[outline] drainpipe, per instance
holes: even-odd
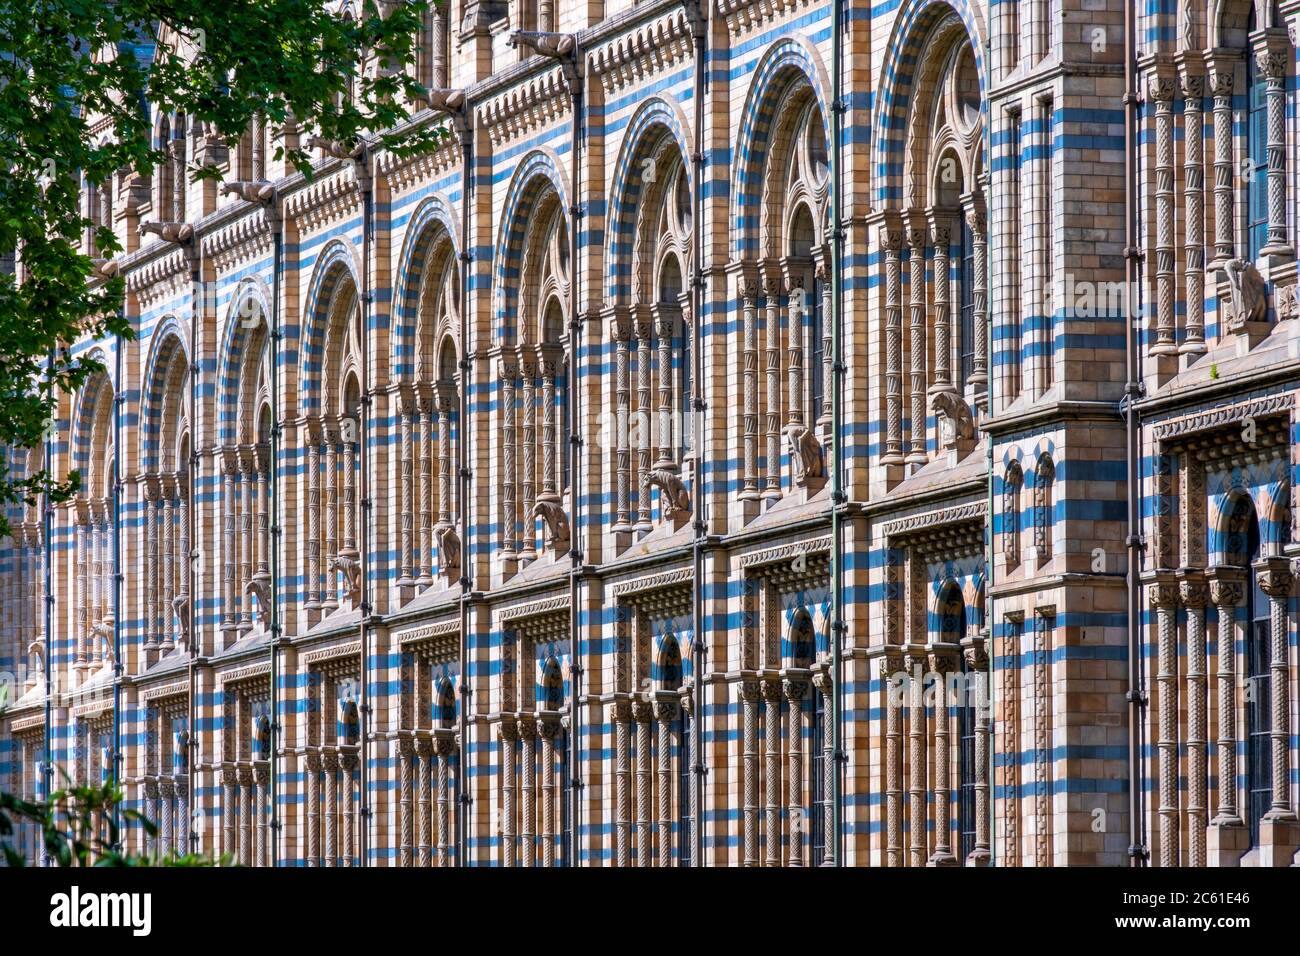
[[[187,671],[188,690],[187,707],[187,768],[188,848],[190,853],[198,853],[199,834],[193,824],[198,810],[196,803],[196,763],[194,758],[198,748],[196,721],[197,666],[200,656],[194,609],[198,599],[194,564],[200,552],[195,538],[196,518],[196,473],[200,459],[198,448],[197,383],[201,367],[198,356],[200,315],[202,308],[202,257],[199,237],[192,224],[170,222],[152,222],[139,225],[139,235],[156,234],[162,241],[180,246],[190,267],[191,285],[190,370],[187,399],[190,428],[190,460],[187,472],[187,534],[191,550],[187,564],[188,598],[185,610],[189,648]]]
[[[369,377],[369,329],[373,299],[370,282],[371,250],[373,223],[373,154],[367,144],[363,143],[353,155],[354,170],[362,199],[362,227],[361,306],[360,363],[361,367],[359,441],[360,445],[359,464],[360,507],[358,511],[359,532],[360,632],[361,675],[359,697],[360,746],[360,799],[358,837],[359,867],[369,867],[370,819],[369,770],[371,706],[369,700],[368,677],[370,649],[371,605],[369,599],[370,515],[372,504],[369,491],[370,453],[369,433],[372,398]]]
[[[832,481],[831,504],[831,525],[832,541],[830,561],[831,595],[830,624],[832,648],[832,759],[834,763],[832,802],[834,842],[827,850],[834,853],[834,866],[844,866],[844,770],[847,761],[844,746],[843,644],[846,628],[843,617],[844,509],[847,499],[843,482],[843,391],[845,371],[842,322],[843,298],[842,148],[843,141],[842,60],[843,0],[834,0],[832,7],[832,138],[831,163],[832,296],[831,333],[833,354],[832,413],[830,468]]]
[[[1139,509],[1140,503],[1139,473],[1140,455],[1136,402],[1143,393],[1139,364],[1139,346],[1134,325],[1137,316],[1132,310],[1133,292],[1137,287],[1140,252],[1137,246],[1137,132],[1139,97],[1136,91],[1136,68],[1134,4],[1125,4],[1125,181],[1125,345],[1127,377],[1123,405],[1126,433],[1127,579],[1128,629],[1128,690],[1129,860],[1132,867],[1145,867],[1147,860],[1142,791],[1141,727],[1146,700],[1142,684],[1141,648],[1142,644],[1140,586],[1142,540]]]
[[[113,634],[114,679],[113,686],[113,729],[112,778],[114,787],[120,786],[122,778],[121,717],[121,698],[123,669],[121,661],[121,646],[122,608],[121,593],[123,580],[120,529],[121,514],[122,460],[121,425],[122,409],[125,399],[123,392],[123,338],[119,334],[116,338],[115,363],[114,415],[113,534],[113,588],[112,601],[114,617]],[[115,800],[113,807],[114,850],[121,849],[121,804]],[[125,307],[119,309],[119,319],[125,319]]]
[[[692,597],[692,668],[694,683],[695,713],[691,725],[692,782],[695,811],[691,836],[693,866],[704,868],[706,791],[706,767],[704,749],[704,723],[706,716],[705,672],[706,664],[704,595],[705,567],[704,557],[708,539],[708,517],[706,487],[705,417],[707,405],[703,395],[705,284],[703,259],[704,179],[706,168],[704,102],[708,64],[707,12],[704,2],[696,0],[683,7],[690,21],[694,43],[693,95],[694,101],[693,209],[692,230],[693,267],[691,280],[692,342],[692,444],[695,455],[695,514],[694,521]]]
[[[53,644],[53,609],[55,601],[52,577],[52,541],[54,506],[48,486],[44,496],[43,522],[44,588],[45,689],[43,757],[44,761],[42,768],[43,788],[42,796],[47,802],[52,792],[53,774],[52,720],[53,714],[53,671],[55,658]],[[47,428],[45,443],[45,468],[52,480],[54,473],[54,451],[56,427]],[[55,363],[55,350],[50,348],[47,367],[50,383],[49,397],[54,398],[53,379]],[[48,866],[50,861],[42,841],[41,865]]]
[[[569,576],[571,669],[569,754],[571,839],[567,860],[572,867],[578,865],[582,781],[580,773],[580,709],[582,668],[580,650],[580,620],[579,599],[585,570],[580,527],[581,515],[580,462],[583,445],[580,414],[579,349],[581,341],[579,243],[583,205],[579,194],[582,151],[583,101],[581,55],[576,34],[514,31],[508,40],[512,47],[523,46],[560,63],[570,98],[571,122],[569,263],[571,271],[569,294],[570,299],[567,414],[569,429],[568,484],[570,491],[570,549],[571,567]]]
[[[460,703],[457,709],[459,744],[457,762],[457,809],[454,816],[456,866],[467,866],[467,817],[470,798],[466,790],[468,759],[468,713],[472,692],[468,679],[469,610],[473,599],[472,553],[469,542],[469,503],[472,492],[468,448],[469,397],[472,383],[472,363],[469,357],[469,284],[472,256],[470,200],[474,187],[472,130],[470,124],[471,110],[463,90],[435,89],[428,92],[425,99],[431,109],[448,117],[458,136],[461,148],[461,248],[458,255],[460,292],[460,347],[457,431],[458,518],[460,525],[461,559],[458,662]]]
[[[272,252],[273,286],[268,338],[270,393],[273,415],[270,437],[270,452],[268,461],[270,504],[270,540],[268,598],[268,630],[270,634],[270,788],[270,866],[278,866],[281,823],[278,816],[278,777],[280,768],[279,675],[279,658],[283,639],[279,616],[278,592],[281,538],[280,498],[278,484],[280,439],[282,434],[278,381],[279,347],[283,337],[279,324],[283,251],[283,217],[278,205],[279,195],[269,182],[241,182],[224,183],[222,191],[262,205],[265,219],[273,241]]]

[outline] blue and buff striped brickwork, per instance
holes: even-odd
[[[1155,3],[1137,9],[1137,189],[1126,204],[1124,10],[1120,2],[893,0],[845,10],[843,99],[832,103],[831,6],[824,0],[704,3],[703,60],[691,32],[696,9],[665,0],[454,1],[429,21],[427,85],[466,90],[473,160],[466,193],[458,139],[415,159],[373,156],[373,241],[363,241],[364,191],[351,163],[322,156],[311,182],[273,161],[275,143],[304,133],[255,126],[240,144],[214,143],[173,116],[156,118],[173,163],[86,200],[121,236],[134,342],[79,342],[109,370],[59,404],[49,467],[83,474],[82,494],[49,514],[16,507],[2,554],[0,666],[13,686],[0,729],[0,781],[32,796],[52,777],[97,780],[111,772],[116,719],[127,800],[160,824],[156,839],[130,831],[135,849],[228,852],[245,863],[292,865],[825,865],[1119,865],[1127,861],[1134,787],[1141,847],[1157,865],[1290,865],[1300,847],[1292,513],[1300,356],[1296,292],[1295,33],[1300,3]],[[831,156],[838,147],[844,182],[844,661],[830,668]],[[1141,581],[1126,581],[1125,321],[1134,321],[1139,349]],[[283,218],[282,264],[275,275],[272,223],[258,205],[176,174],[185,162],[216,164],[227,180],[273,180]],[[577,32],[582,99],[577,142],[563,67],[507,41],[515,28]],[[1127,587],[1141,588],[1138,773],[1130,772]],[[829,840],[831,700],[844,699],[844,840]],[[181,218],[195,227],[194,255],[137,227]],[[266,610],[274,590],[283,629],[275,688]],[[21,474],[47,464],[40,448],[5,458]],[[696,519],[704,519],[703,575],[691,564]],[[114,634],[121,638],[120,704],[113,710]],[[121,601],[113,601],[113,543],[122,553]],[[272,351],[267,320],[276,304],[283,337]],[[269,438],[281,426],[273,501]],[[583,555],[574,607],[569,550]],[[835,106],[843,107],[843,143],[830,136]]]

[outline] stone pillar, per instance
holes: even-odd
[[[1204,328],[1204,281],[1205,255],[1204,208],[1203,103],[1206,79],[1199,64],[1193,65],[1190,60],[1183,65],[1180,77],[1184,106],[1183,118],[1184,178],[1184,234],[1183,241],[1185,260],[1185,333],[1180,352],[1195,357],[1206,352]]]
[[[879,660],[879,678],[881,687],[882,709],[885,714],[885,734],[886,744],[884,774],[886,814],[886,862],[888,866],[900,867],[906,864],[903,845],[903,827],[902,761],[903,751],[902,728],[902,690],[893,686],[893,675],[902,670],[902,656],[900,648],[890,647]]]
[[[418,777],[419,794],[418,799],[418,845],[415,857],[420,867],[431,867],[433,863],[433,841],[432,824],[433,810],[432,783],[432,767],[434,756],[432,744],[427,738],[422,737],[414,741],[412,763]]]
[[[515,450],[517,442],[516,435],[515,385],[519,372],[517,360],[512,356],[503,356],[498,367],[502,390],[502,428],[504,439],[501,444],[502,453],[501,557],[503,562],[513,562],[518,559],[516,525],[518,519],[517,502],[517,483]]]
[[[1260,560],[1254,566],[1259,587],[1270,599],[1270,693],[1271,715],[1272,803],[1264,819],[1275,821],[1294,821],[1297,814],[1291,805],[1289,729],[1291,723],[1289,642],[1287,604],[1295,578],[1288,560],[1279,556]]]
[[[305,855],[308,867],[317,867],[321,865],[319,820],[320,816],[320,774],[322,770],[322,761],[319,753],[312,752],[305,755],[306,781],[306,848]]]
[[[320,456],[319,441],[315,423],[308,423],[305,429],[307,444],[307,474],[306,478],[307,492],[307,571],[304,609],[308,612],[309,620],[321,607],[321,595],[320,591],[321,565],[320,542],[321,538],[320,519]]]
[[[1206,829],[1208,822],[1208,743],[1207,646],[1205,624],[1205,606],[1209,596],[1209,587],[1200,571],[1185,569],[1179,573],[1180,599],[1187,611],[1186,663],[1187,761],[1188,866],[1200,867],[1206,866]]]
[[[630,802],[630,734],[631,706],[627,700],[616,700],[613,707],[616,743],[615,765],[615,861],[618,867],[630,866],[630,819],[631,815]]]
[[[957,865],[958,861],[952,846],[952,823],[951,800],[953,785],[950,726],[950,708],[953,703],[948,696],[948,676],[958,671],[955,653],[952,649],[930,651],[929,668],[939,678],[935,690],[934,771],[935,845],[927,864],[931,866]]]
[[[817,672],[813,678],[815,689],[823,698],[823,738],[820,743],[823,753],[823,840],[825,848],[821,866],[834,866],[836,850],[834,809],[833,801],[835,770],[833,746],[834,742],[834,682],[828,667]]]
[[[536,392],[537,363],[533,355],[527,353],[521,357],[520,365],[522,378],[522,468],[520,478],[523,533],[519,555],[521,561],[526,563],[537,559],[535,506],[537,498],[537,449]]]
[[[615,347],[615,473],[616,477],[615,518],[611,531],[616,535],[628,535],[631,531],[631,451],[629,441],[631,405],[630,356],[629,352],[631,325],[626,309],[616,308],[610,316],[609,331]]]
[[[967,203],[965,214],[973,245],[972,294],[975,331],[974,354],[971,374],[966,384],[974,386],[981,406],[986,408],[988,399],[988,377],[987,279],[987,221],[982,194],[977,194]]]
[[[410,389],[405,386],[398,395],[399,440],[400,444],[399,517],[400,526],[398,578],[395,583],[398,588],[410,588],[414,585],[415,541],[415,463],[414,432],[418,416]],[[404,852],[410,853],[409,843]],[[409,778],[409,765],[405,771]],[[409,861],[400,865],[410,866]],[[404,765],[410,760],[403,760]]]
[[[988,685],[988,638],[982,634],[979,638],[965,640],[962,647],[968,674],[976,676],[977,697],[974,703],[975,715],[975,835],[973,848],[965,863],[971,866],[989,866],[991,861],[990,804],[990,713],[991,701]],[[971,683],[968,679],[964,689],[966,693],[971,693]]]
[[[549,868],[555,866],[555,848],[559,833],[556,824],[555,741],[560,729],[559,720],[553,717],[544,717],[538,721],[538,733],[541,740],[543,777],[541,786],[542,798],[542,866]]]
[[[416,585],[421,588],[428,588],[433,582],[434,528],[434,480],[432,458],[433,454],[435,410],[431,398],[425,397],[419,416],[420,432],[419,447],[419,476],[418,507],[419,536],[418,555],[416,562]]]
[[[1222,264],[1234,258],[1234,194],[1235,176],[1234,163],[1233,108],[1232,99],[1236,58],[1217,56],[1210,61],[1209,89],[1213,98],[1215,235],[1214,240],[1214,259],[1216,264]]]
[[[925,659],[914,650],[909,656],[912,669],[908,683],[909,698],[907,718],[908,722],[909,818],[909,864],[915,867],[923,866],[927,859],[927,838],[926,825],[928,816],[926,778],[927,774],[927,755],[926,751],[927,723],[925,714],[923,681],[918,674]]]
[[[516,861],[515,815],[516,761],[515,743],[518,738],[517,726],[513,715],[504,715],[499,728],[502,762],[503,783],[502,788],[502,833],[501,866],[514,868]]]
[[[1157,69],[1148,76],[1148,95],[1155,103],[1155,147],[1156,157],[1155,218],[1156,254],[1155,272],[1156,284],[1156,324],[1150,354],[1159,358],[1176,352],[1174,309],[1177,291],[1175,282],[1174,183],[1173,100],[1176,82],[1172,75]]]
[[[1250,37],[1254,53],[1257,72],[1265,80],[1267,110],[1268,228],[1266,245],[1261,251],[1263,255],[1291,258],[1295,254],[1288,241],[1286,199],[1286,120],[1287,98],[1286,88],[1287,62],[1295,56],[1285,32],[1269,30]]]
[[[530,715],[522,715],[517,720],[518,734],[521,741],[522,777],[521,797],[522,809],[521,831],[522,845],[522,865],[527,868],[536,866],[536,818],[536,726],[535,719]]]
[[[809,682],[804,676],[786,678],[782,685],[783,694],[788,702],[789,717],[788,736],[788,807],[791,814],[798,812],[798,819],[791,820],[787,865],[793,867],[803,867],[804,838],[807,817],[804,813],[802,740],[804,727],[804,699],[808,694]]]
[[[757,339],[757,311],[756,302],[759,290],[757,282],[745,277],[739,290],[742,301],[743,397],[743,443],[742,486],[737,497],[742,501],[759,501],[757,458],[758,438],[758,362]]]
[[[780,315],[781,281],[778,275],[768,274],[764,281],[765,303],[765,376],[766,392],[764,406],[765,474],[762,499],[770,504],[781,498],[781,359],[780,352],[781,338]]]
[[[902,340],[901,251],[903,232],[901,221],[894,218],[887,221],[881,231],[880,241],[884,251],[884,278],[886,291],[885,314],[885,379],[886,427],[881,465],[903,465],[902,412]]]
[[[906,458],[907,464],[920,467],[928,460],[926,444],[926,385],[927,381],[926,346],[928,327],[926,308],[926,273],[925,252],[928,232],[921,221],[912,222],[908,235],[910,255],[909,264],[910,326],[909,357],[910,374],[909,407],[910,424],[909,433],[909,449]]]
[[[657,802],[658,842],[657,865],[661,868],[668,868],[672,866],[673,780],[672,741],[674,724],[678,714],[678,702],[674,700],[657,700],[654,707],[658,731],[658,787]]]
[[[412,774],[414,758],[414,741],[409,737],[401,737],[396,742],[396,753],[398,765],[399,787],[399,847],[398,866],[409,867],[413,866],[414,847],[414,812]]]
[[[758,702],[760,695],[760,686],[757,680],[743,680],[739,686],[742,703],[743,737],[742,767],[743,785],[744,846],[743,865],[749,867],[759,866],[758,851],[759,821],[758,816],[758,753],[757,746]]]
[[[1179,704],[1177,687],[1178,667],[1178,647],[1175,623],[1178,604],[1177,585],[1167,582],[1151,584],[1148,590],[1149,605],[1156,611],[1158,633],[1157,648],[1158,738],[1158,810],[1160,825],[1159,865],[1163,867],[1178,866],[1180,861],[1179,846],[1180,827],[1178,795],[1179,760],[1178,749]]]
[[[652,862],[653,839],[652,822],[652,758],[651,725],[653,714],[652,706],[644,700],[635,700],[632,705],[633,717],[636,723],[637,740],[636,753],[636,867],[649,867]]]
[[[434,741],[433,758],[437,764],[438,861],[440,866],[447,867],[452,865],[453,838],[450,813],[452,798],[450,780],[450,771],[451,761],[457,749],[456,739],[451,733],[438,735]],[[428,779],[431,768],[430,762],[426,761],[425,781]],[[427,788],[427,784],[422,782],[422,786]]]

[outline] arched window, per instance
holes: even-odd
[[[1269,597],[1264,593],[1253,565],[1262,553],[1260,527],[1255,509],[1248,494],[1238,493],[1230,504],[1225,545],[1226,559],[1231,564],[1245,567],[1249,576],[1246,598],[1245,673],[1247,822],[1250,830],[1252,845],[1258,845],[1260,822],[1272,805],[1272,777],[1271,636],[1271,606]]]
[[[1003,484],[1002,521],[1003,531],[1002,539],[1007,571],[1014,570],[1020,563],[1021,514],[1022,508],[1021,494],[1023,486],[1023,472],[1019,463],[1013,461],[1007,468]]]
[[[564,707],[564,684],[562,671],[559,660],[554,656],[550,656],[546,661],[543,667],[542,680],[542,703],[545,710],[553,712],[559,712]]]
[[[1054,488],[1055,468],[1051,457],[1045,453],[1039,458],[1034,477],[1034,533],[1036,557],[1039,568],[1051,560],[1053,551],[1054,497]]]
[[[1244,161],[1247,185],[1248,258],[1255,260],[1267,243],[1268,229],[1268,160],[1267,156],[1268,122],[1267,84],[1259,72],[1253,51],[1247,51],[1246,60],[1247,152]],[[1247,28],[1248,37],[1256,30],[1255,13],[1252,5]]]

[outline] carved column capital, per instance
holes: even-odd
[[[1296,577],[1288,558],[1281,557],[1271,557],[1259,560],[1253,565],[1260,588],[1269,598],[1283,599],[1289,596]]]
[[[1210,588],[1204,573],[1196,569],[1183,569],[1178,572],[1179,582],[1179,598],[1185,607],[1194,608],[1204,607],[1209,599],[1209,592]]]
[[[1153,608],[1168,609],[1173,609],[1177,607],[1178,599],[1178,587],[1176,583],[1161,581],[1148,584],[1148,601]]]

